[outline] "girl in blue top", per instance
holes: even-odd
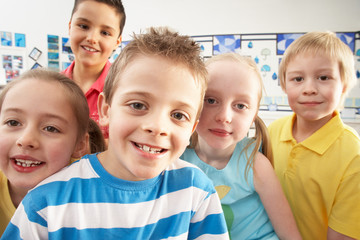
[[[204,105],[196,133],[192,136],[191,145],[182,156],[186,161],[193,163],[202,169],[214,183],[222,204],[226,219],[231,239],[282,239],[301,239],[291,211],[272,166],[272,153],[266,127],[262,120],[257,116],[262,93],[263,85],[260,73],[255,63],[252,59],[233,53],[228,53],[221,55],[217,55],[206,62],[209,75],[208,87],[206,92]],[[256,126],[255,138],[246,137],[253,122]]]

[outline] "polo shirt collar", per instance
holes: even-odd
[[[100,75],[97,80],[91,87],[91,89],[97,90],[98,92],[102,92],[103,90],[104,85],[107,74],[111,65],[112,64],[108,61],[107,61]]]
[[[109,61],[107,61],[100,75],[96,81],[93,84],[88,91],[88,92],[92,92],[90,91],[95,90],[99,92],[102,92],[107,74],[110,68],[111,64]],[[72,77],[73,69],[75,65],[75,61],[73,61],[70,66],[63,71],[64,74],[71,79],[72,79]]]
[[[344,130],[344,126],[338,111],[335,111],[334,116],[327,123],[308,138],[299,144],[300,144],[309,149],[321,155],[332,145]],[[291,118],[285,123],[284,128],[287,131],[283,131],[280,137],[280,141],[292,141],[296,142],[292,135],[292,130],[296,115],[297,114],[293,114]]]

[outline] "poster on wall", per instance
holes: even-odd
[[[229,52],[240,52],[241,45],[240,42],[240,35],[217,35],[219,36],[214,36],[213,44],[213,54],[216,55]]]
[[[25,34],[17,33],[15,33],[15,46],[18,47],[26,47],[26,43]]]
[[[2,58],[3,68],[6,70],[12,70],[12,56],[10,55],[3,55]]]
[[[72,54],[72,50],[71,50],[69,38],[62,37],[62,53],[67,54]]]
[[[48,68],[54,71],[59,71],[59,36],[53,35],[48,35]]]
[[[6,32],[2,31],[0,32],[1,40],[1,46],[12,46],[12,36],[11,32]]]
[[[34,47],[32,51],[30,52],[29,57],[33,59],[35,61],[37,61],[42,53],[38,48]]]
[[[23,57],[21,56],[13,56],[13,68],[16,69],[23,69]]]
[[[279,55],[283,55],[285,51],[291,43],[301,36],[305,34],[302,33],[289,33],[285,34],[277,34],[277,54]]]

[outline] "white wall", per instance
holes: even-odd
[[[123,34],[123,40],[130,40],[130,35],[151,26],[169,26],[183,34],[192,35],[240,34],[249,33],[274,33],[301,32],[329,30],[337,32],[351,32],[360,31],[360,0],[245,0],[131,0],[123,0],[127,16],[127,20]],[[74,0],[0,0],[0,31],[6,31],[26,34],[26,48],[0,47],[0,58],[9,52],[22,54],[24,58],[24,68],[29,69],[35,62],[27,57],[33,47],[39,48],[43,53],[38,61],[42,65],[47,66],[47,35],[52,34],[60,37],[68,37],[68,24]],[[0,86],[4,78],[4,70],[0,65]]]
[[[348,31],[360,31],[360,0],[354,0],[268,0],[158,0],[123,0],[127,16],[127,20],[123,35],[123,40],[128,40],[133,32],[137,33],[142,29],[152,26],[168,25],[184,34],[193,35],[228,34],[239,33],[264,33],[287,32],[305,32],[315,30]],[[46,54],[47,48],[47,34],[58,35],[62,37],[68,37],[68,24],[74,0],[0,0],[0,31],[25,33],[27,42],[26,57],[35,45]],[[48,57],[44,53],[38,61],[45,65]],[[25,66],[31,66],[34,62],[28,62]],[[0,51],[5,51],[2,47]]]
[[[305,32],[315,30],[348,31],[360,31],[360,0],[354,0],[295,0],[185,0],[123,0],[127,16],[127,20],[123,35],[123,40],[129,40],[132,33],[137,33],[142,29],[152,26],[168,25],[183,34],[192,35],[231,34],[238,33],[265,33],[288,32]],[[26,48],[6,47],[0,47],[0,59],[3,54],[14,53],[24,56],[24,69],[28,69],[35,63],[28,56],[33,47],[39,48],[43,53],[38,61],[42,65],[47,66],[47,34],[57,35],[61,37],[68,37],[68,24],[74,0],[0,0],[0,31],[6,31],[26,34]],[[4,81],[4,70],[0,67],[0,82]]]

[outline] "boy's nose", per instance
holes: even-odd
[[[87,35],[87,42],[91,43],[92,44],[96,44],[98,40],[98,34],[94,31],[89,31]]]
[[[303,92],[305,94],[313,94],[317,93],[317,86],[315,81],[311,79],[308,79],[304,81],[304,85]]]
[[[168,133],[169,125],[168,121],[172,121],[170,120],[170,116],[161,116],[165,114],[158,114],[154,113],[145,120],[143,122],[143,129],[148,133],[155,136],[168,136]]]
[[[28,129],[25,129],[24,131],[18,139],[17,138],[16,144],[18,147],[26,149],[34,149],[38,147],[39,146],[39,142],[37,138],[37,136],[35,132]]]

